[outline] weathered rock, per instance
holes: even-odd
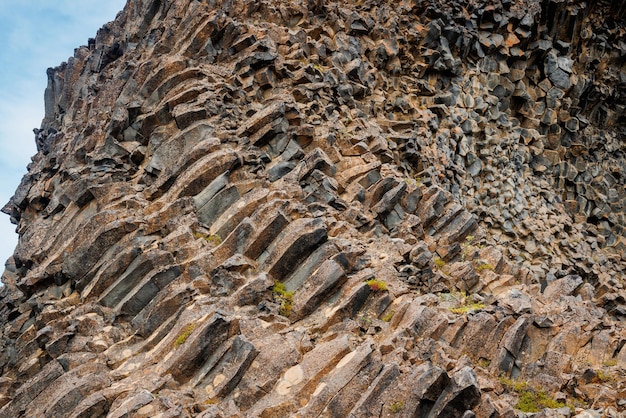
[[[545,289],[543,293],[544,297],[548,300],[552,300],[557,299],[563,296],[570,296],[579,286],[583,284],[583,281],[581,277],[576,275],[571,275],[557,280],[549,284]]]
[[[0,416],[137,417],[353,416],[512,417],[521,386],[576,405],[582,398],[608,416],[623,413],[626,298],[624,291],[626,208],[624,149],[626,9],[615,1],[439,1],[390,4],[383,2],[130,0],[123,11],[63,65],[48,71],[44,121],[34,134],[38,150],[14,196],[2,209],[17,225],[20,241],[2,276],[0,312]],[[569,415],[568,409],[545,410],[540,415]]]
[[[464,413],[475,407],[480,401],[480,389],[474,372],[470,367],[465,367],[454,374],[451,379],[449,384],[439,397],[428,416],[436,417],[453,416],[465,416]]]

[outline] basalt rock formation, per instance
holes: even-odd
[[[626,410],[626,32],[626,8],[621,1],[537,0],[290,1],[282,0],[129,0],[123,11],[65,63],[48,71],[43,126],[35,131],[38,150],[16,192],[4,210],[17,225],[20,241],[2,276],[0,354],[0,417],[459,417],[511,417],[535,410],[542,416],[622,416]]]

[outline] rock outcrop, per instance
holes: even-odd
[[[620,1],[498,0],[384,2],[129,0],[123,11],[64,64],[48,71],[44,119],[36,134],[38,151],[16,192],[3,209],[17,225],[20,241],[2,276],[0,355],[0,417],[369,417],[510,417],[543,410],[539,416],[622,416],[626,410],[626,140],[626,9]]]

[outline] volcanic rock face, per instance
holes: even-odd
[[[626,411],[626,292],[624,288],[626,216],[626,118],[626,9],[620,1],[497,0],[385,2],[130,0],[122,12],[62,66],[49,70],[45,118],[36,135],[38,152],[12,200],[2,209],[18,224],[19,243],[3,274],[0,353],[0,417],[369,417],[512,417],[514,407],[528,411],[548,407],[543,416],[571,416],[573,411],[614,416]]]

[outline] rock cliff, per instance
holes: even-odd
[[[18,225],[19,243],[2,276],[0,352],[0,417],[287,417],[514,417],[538,410],[545,417],[623,416],[626,407],[626,7],[620,0],[472,0],[356,1],[129,0],[123,11],[65,63],[48,71],[44,119],[35,139],[39,148],[13,198],[2,209]]]

